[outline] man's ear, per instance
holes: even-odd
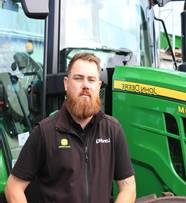
[[[99,80],[99,86],[101,89],[103,82],[103,81]]]
[[[66,75],[64,78],[64,86],[66,92],[67,90],[67,88],[68,84],[67,86],[68,81],[68,77]]]

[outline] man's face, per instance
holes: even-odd
[[[101,84],[101,82],[99,79],[99,74],[96,63],[83,60],[79,59],[80,60],[75,61],[72,67],[68,77],[65,77],[64,82],[65,89],[67,94],[67,104],[69,108],[69,109],[74,116],[80,119],[84,119],[89,117],[93,115],[99,111],[100,109],[100,103],[99,92]]]

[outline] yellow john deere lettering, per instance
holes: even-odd
[[[178,112],[184,114],[186,114],[186,107],[182,106],[178,106]]]
[[[186,101],[186,93],[184,92],[170,89],[156,86],[139,83],[130,82],[124,81],[115,80],[114,83],[114,89],[117,89],[127,91],[136,92],[146,94],[161,96],[167,97],[184,101]]]

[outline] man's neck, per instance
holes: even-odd
[[[73,115],[71,114],[72,117],[76,123],[80,124],[81,128],[84,129],[88,123],[89,123],[93,116],[89,117],[85,119],[81,119],[77,118]]]

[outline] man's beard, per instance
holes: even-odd
[[[67,92],[67,97],[66,101],[67,107],[72,114],[73,115],[77,118],[80,119],[85,119],[90,117],[94,115],[100,111],[101,105],[101,101],[99,97],[100,96],[92,97],[92,96],[87,90],[83,90],[78,96],[74,96],[74,94],[70,92]],[[81,95],[85,95],[89,97],[88,98],[83,96]]]

